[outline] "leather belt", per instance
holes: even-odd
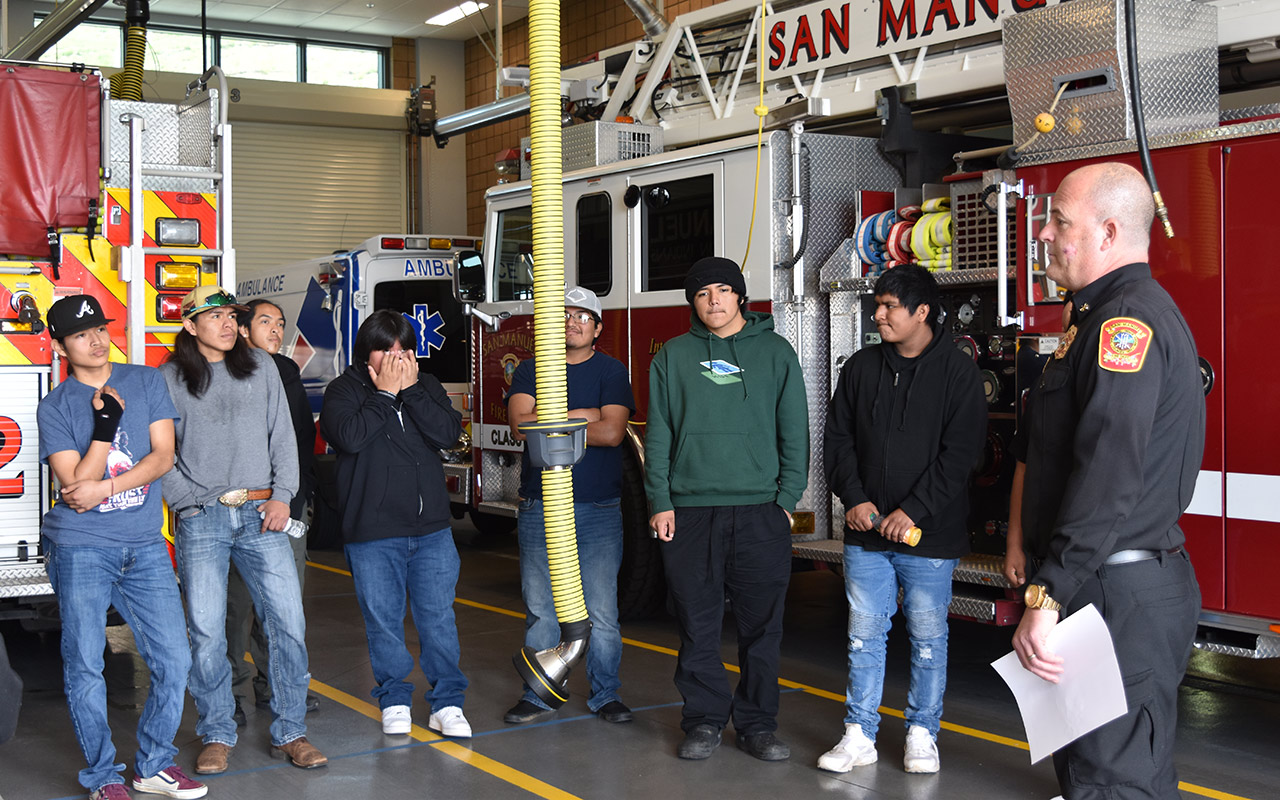
[[[1181,553],[1183,548],[1179,546],[1165,550],[1141,549],[1131,549],[1118,551],[1108,556],[1104,563],[1106,565],[1119,565],[1153,559],[1163,556],[1173,556]]]
[[[239,507],[250,501],[263,500],[269,500],[272,496],[272,489],[267,489],[251,490],[242,488],[229,491],[219,497],[218,501],[225,506],[232,507]]]

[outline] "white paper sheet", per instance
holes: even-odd
[[[1126,713],[1127,707],[1121,675],[1109,631],[1099,612],[1091,603],[1059,623],[1046,639],[1048,648],[1064,659],[1064,671],[1058,684],[1045,681],[1022,667],[1015,651],[991,663],[993,667],[1014,693],[1024,724],[1033,764],[1083,735]]]

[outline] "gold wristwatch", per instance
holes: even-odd
[[[1027,585],[1024,594],[1024,603],[1028,609],[1039,609],[1060,611],[1063,606],[1048,595],[1046,587],[1041,584],[1032,583]]]

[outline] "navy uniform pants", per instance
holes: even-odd
[[[779,702],[778,674],[784,605],[791,569],[790,525],[784,510],[773,502],[747,506],[676,508],[674,539],[661,547],[668,585],[674,602],[681,644],[674,681],[684,700],[682,727],[686,732],[701,723],[724,729],[731,717],[738,734],[747,735],[776,731]],[[730,600],[737,631],[740,680],[732,696],[720,649],[725,596]]]
[[[1177,713],[1177,690],[1187,668],[1202,600],[1194,572],[1186,553],[1101,568],[1079,589],[1064,615],[1093,602],[1106,620],[1114,643],[1130,711],[1082,738],[1053,755],[1058,778],[1065,800],[1176,800],[1180,798],[1173,758]]]

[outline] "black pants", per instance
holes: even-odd
[[[742,735],[775,731],[779,700],[778,671],[785,597],[790,575],[791,547],[787,515],[775,502],[749,506],[675,508],[675,533],[672,541],[663,544],[662,551],[668,584],[674,600],[681,643],[674,681],[684,700],[682,727],[686,732],[701,723],[723,729],[731,716],[736,730]],[[725,594],[731,602],[737,629],[740,681],[732,697],[720,651]]]
[[[1054,755],[1054,762],[1063,796],[1068,800],[1176,800],[1180,798],[1173,758],[1177,711],[1177,690],[1187,667],[1202,599],[1192,566],[1185,552],[1171,556],[1102,568],[1076,593],[1064,615],[1093,602],[1108,624],[1114,642],[1129,709],[1125,715],[1088,734]]]

